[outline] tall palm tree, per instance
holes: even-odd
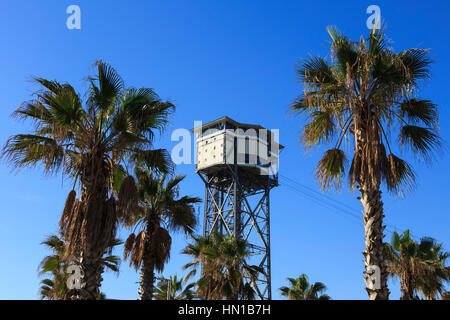
[[[326,286],[320,282],[315,282],[314,284],[310,284],[308,278],[306,274],[302,274],[297,278],[287,278],[290,285],[289,287],[286,286],[280,287],[281,295],[286,297],[290,300],[329,300],[331,299],[328,295],[321,293],[326,290]]]
[[[439,294],[443,294],[444,290],[445,284],[450,278],[450,269],[445,266],[445,261],[448,256],[448,252],[443,252],[442,248],[442,244],[438,244],[433,238],[425,237],[421,239],[419,243],[412,239],[408,229],[400,235],[396,232],[393,233],[391,243],[386,245],[385,251],[388,270],[391,276],[396,276],[400,279],[401,293],[401,300],[407,300],[418,299],[418,291],[428,300],[436,299]]]
[[[340,188],[343,177],[348,170],[349,182],[352,190],[356,187],[360,194],[359,199],[364,209],[365,245],[364,256],[366,289],[370,299],[388,299],[387,272],[384,260],[384,247],[383,204],[381,198],[381,184],[384,183],[388,190],[398,195],[414,187],[415,176],[412,168],[407,162],[394,154],[394,145],[390,137],[397,134],[400,146],[409,148],[420,158],[430,160],[434,151],[440,147],[441,140],[437,132],[438,126],[438,117],[437,106],[430,101],[419,97],[418,90],[421,81],[429,78],[431,61],[427,50],[413,48],[396,53],[388,47],[383,29],[372,31],[367,40],[352,41],[336,29],[328,28],[331,39],[331,60],[318,57],[313,57],[306,60],[299,66],[298,75],[304,86],[304,93],[295,100],[291,107],[295,114],[307,114],[308,122],[303,129],[302,140],[307,148],[314,147],[320,144],[331,144],[332,148],[327,151],[317,165],[316,175],[323,189]],[[372,274],[373,266],[380,268],[380,287],[373,284]],[[354,151],[348,168],[345,150]]]
[[[55,235],[51,235],[44,240],[41,244],[42,244],[52,251],[52,255],[44,257],[39,266],[39,274],[51,274],[51,278],[42,279],[41,284],[40,293],[41,299],[47,299],[51,300],[56,299],[65,299],[69,296],[70,292],[67,286],[67,280],[70,275],[66,272],[68,267],[74,263],[74,261],[64,260],[65,244],[64,240]],[[123,244],[119,239],[114,239],[114,240],[102,259],[104,267],[117,273],[119,272],[120,257],[111,255],[111,252],[114,247]],[[104,298],[104,294],[100,293],[98,299]]]
[[[258,274],[262,269],[257,266],[248,265],[244,262],[250,257],[251,253],[248,247],[248,243],[244,240],[233,237],[226,237],[220,234],[214,234],[207,237],[193,237],[194,242],[190,244],[184,249],[183,253],[191,256],[194,259],[183,267],[191,271],[187,274],[186,281],[197,273],[197,269],[201,267],[201,274],[200,278],[197,282],[198,290],[198,294],[202,299],[209,300],[222,300],[220,299],[235,300],[241,299],[252,300],[255,298],[255,292],[248,279],[256,279]]]
[[[183,196],[179,198],[179,185],[186,177],[178,175],[169,179],[165,173],[156,178],[149,169],[141,166],[136,168],[135,172],[138,183],[139,204],[136,209],[136,213],[133,220],[127,221],[129,225],[141,231],[132,232],[125,243],[124,252],[125,260],[130,256],[130,266],[134,266],[137,272],[141,267],[141,276],[139,294],[141,300],[151,300],[153,296],[155,277],[155,271],[161,272],[170,257],[171,239],[169,231],[183,231],[188,234],[192,232],[196,224],[195,210],[194,205],[202,200],[196,197]]]
[[[122,78],[111,66],[99,60],[97,64],[97,76],[88,80],[90,85],[84,106],[81,98],[70,84],[38,78],[33,79],[43,88],[35,93],[34,100],[22,104],[14,113],[17,118],[33,120],[34,130],[29,134],[20,134],[10,137],[3,149],[2,157],[6,158],[15,167],[33,167],[39,163],[43,165],[45,174],[60,172],[74,180],[74,190],[79,188],[78,194],[73,190],[69,193],[60,222],[60,231],[67,242],[65,256],[75,258],[79,261],[82,274],[82,288],[75,298],[86,299],[95,299],[98,295],[102,268],[101,257],[114,237],[119,216],[127,212],[128,203],[134,203],[133,178],[128,178],[126,168],[138,161],[145,161],[152,166],[167,170],[169,156],[167,151],[160,149],[152,150],[152,142],[156,131],[161,131],[167,126],[169,114],[174,110],[173,104],[161,101],[152,89],[125,88]],[[114,191],[121,185],[122,190],[118,199],[114,196]]]
[[[191,300],[196,296],[193,290],[194,284],[189,284],[185,286],[183,285],[184,279],[182,278],[178,279],[176,275],[168,279],[164,278],[159,278],[159,281],[154,289],[154,296],[155,300]]]

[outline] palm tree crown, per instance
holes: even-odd
[[[42,299],[47,299],[51,300],[56,299],[66,299],[70,296],[70,291],[67,286],[67,282],[70,275],[67,271],[67,269],[70,265],[75,263],[75,261],[70,261],[64,258],[65,248],[66,245],[64,240],[55,235],[51,235],[44,240],[41,244],[42,244],[52,251],[52,255],[44,257],[39,266],[39,274],[44,275],[51,274],[52,278],[46,278],[41,281],[40,295]],[[120,258],[117,256],[111,255],[113,248],[124,243],[118,239],[114,239],[102,258],[102,263],[104,267],[118,274],[119,270]],[[104,298],[104,294],[101,292],[97,299]]]
[[[316,282],[310,285],[308,278],[306,274],[302,274],[297,278],[287,278],[290,285],[290,287],[284,286],[280,288],[281,295],[286,297],[290,300],[329,300],[331,299],[328,295],[321,293],[326,290],[326,286],[320,282]]]
[[[194,284],[190,284],[183,286],[184,280],[183,278],[178,278],[176,275],[172,277],[172,276],[168,279],[162,277],[158,279],[159,281],[157,285],[154,290],[154,296],[155,300],[191,300],[196,296],[192,289],[194,286]]]
[[[412,237],[408,229],[400,235],[396,232],[393,233],[390,245],[386,243],[386,248],[385,252],[388,265],[388,270],[391,276],[397,276],[400,280],[402,294],[401,299],[406,300],[417,299],[419,291],[426,299],[431,300],[444,293],[445,285],[450,279],[450,268],[445,265],[449,253],[443,251],[442,244],[438,244],[435,239],[428,237],[422,238],[418,244]]]
[[[183,267],[191,270],[186,277],[186,281],[197,273],[197,269],[201,266],[202,273],[197,283],[199,296],[207,300],[217,300],[221,299],[234,300],[243,299],[252,301],[255,297],[255,291],[251,284],[252,280],[257,278],[258,273],[264,271],[257,266],[247,265],[246,261],[251,255],[247,242],[242,239],[237,239],[233,236],[229,237],[219,234],[214,234],[204,237],[193,237],[194,242],[190,244],[184,249],[183,253],[191,256],[194,259]]]

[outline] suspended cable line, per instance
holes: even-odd
[[[332,210],[331,212],[339,213],[343,213],[349,217],[356,219],[362,223],[362,217],[361,213],[354,208],[338,200],[317,191],[301,183],[286,176],[279,174],[279,175],[284,181],[284,185],[301,195],[308,198],[317,204]],[[397,230],[405,230],[402,228],[400,228],[394,225],[385,223],[386,227],[386,231],[391,234]],[[299,186],[313,193],[313,195],[305,191],[300,189],[295,186]],[[417,241],[418,239],[410,232],[412,238],[413,238]]]

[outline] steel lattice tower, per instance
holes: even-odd
[[[266,130],[259,126],[240,124],[228,118],[224,117],[197,128],[197,152],[196,171],[203,181],[205,185],[204,227],[203,232],[205,236],[216,233],[247,240],[252,255],[244,263],[248,265],[257,265],[265,272],[259,273],[256,279],[247,274],[243,275],[252,285],[259,299],[270,300],[271,296],[270,209],[270,190],[278,184],[277,174],[269,174],[268,158],[278,166],[278,149],[283,147],[273,141],[273,136],[269,134],[263,137],[258,134],[252,135],[250,129]],[[267,145],[277,145],[276,154],[261,158],[260,144],[268,141]],[[231,134],[230,130],[247,129],[246,134]],[[237,140],[241,138],[245,140],[243,150],[239,151]],[[253,155],[255,160],[253,165],[250,160]],[[261,153],[268,156],[270,151]],[[251,139],[257,142],[252,144]]]

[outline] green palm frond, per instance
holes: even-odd
[[[309,59],[304,61],[299,67],[297,71],[298,76],[300,81],[306,81],[309,83],[318,85],[327,84],[335,84],[336,80],[331,67],[325,59],[318,57],[312,57]]]
[[[345,154],[342,150],[338,149],[331,149],[326,151],[323,157],[319,162],[317,166],[316,175],[319,181],[321,186],[324,190],[332,188],[340,189],[341,185],[341,179],[345,173],[345,166],[347,161]]]
[[[434,151],[438,151],[442,144],[441,139],[438,134],[434,133],[433,130],[413,125],[406,125],[401,128],[399,137],[399,141],[402,146],[406,146],[411,148],[413,152],[421,158],[425,160],[429,160],[432,156]]]
[[[395,194],[402,194],[405,192],[409,192],[413,190],[415,186],[416,182],[415,174],[411,166],[404,160],[392,154],[389,154],[382,168],[382,177],[385,182],[387,189]]]
[[[325,111],[316,111],[311,114],[311,121],[305,125],[302,136],[302,140],[304,143],[306,148],[314,147],[315,145],[330,141],[334,137],[335,131],[335,124],[333,120],[332,110],[327,110]]]
[[[358,67],[357,63],[359,56],[358,50],[356,42],[352,41],[336,28],[334,27],[327,27],[327,30],[332,40],[331,45],[331,50],[333,57],[335,57],[340,70],[342,73],[346,73],[349,68],[354,76]]]
[[[437,106],[429,100],[419,99],[414,98],[412,99],[406,100],[399,105],[399,112],[401,116],[412,123],[417,124],[419,121],[423,123],[428,127],[437,128],[438,124],[438,117]]]
[[[408,50],[403,51],[398,54],[401,63],[400,67],[404,73],[404,82],[410,84],[417,85],[418,81],[422,80],[426,80],[430,78],[431,72],[430,66],[431,68],[432,61],[429,56],[429,50],[413,48]]]
[[[173,171],[173,167],[174,165],[171,159],[170,155],[166,149],[155,149],[153,150],[147,150],[137,153],[134,159],[137,163],[141,162],[148,166],[148,167],[157,171],[161,173],[169,173]]]
[[[104,63],[101,60],[96,63],[97,69],[98,74],[96,78],[90,78],[90,89],[88,103],[93,106],[96,106],[105,111],[109,108],[114,104],[124,88],[124,82],[120,75],[116,71],[113,67],[109,65]],[[97,80],[98,86],[96,83]]]
[[[20,135],[15,135],[9,138],[3,150],[3,157],[7,159],[15,167],[34,167],[40,163],[44,163],[44,173],[53,173],[58,171],[62,167],[64,159],[64,150],[55,139],[42,136],[27,134],[18,134]]]

